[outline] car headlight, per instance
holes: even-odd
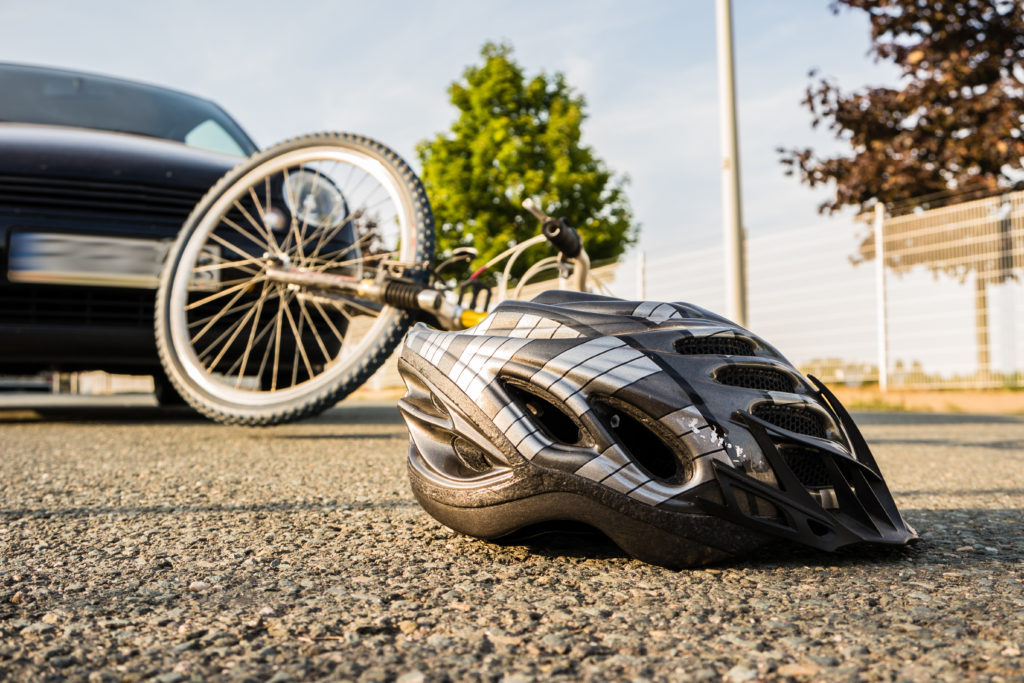
[[[297,220],[308,225],[328,228],[336,226],[346,218],[347,211],[343,196],[335,184],[322,174],[307,170],[303,170],[287,175],[283,184],[283,194],[286,205]]]

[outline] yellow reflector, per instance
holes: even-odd
[[[461,313],[460,322],[463,328],[469,328],[481,322],[487,315],[487,313],[475,311],[476,310],[466,310]]]

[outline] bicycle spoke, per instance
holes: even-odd
[[[192,329],[201,325],[205,325],[213,319],[222,315],[228,315],[240,312],[253,306],[252,302],[244,302],[227,310],[195,320],[187,322],[187,328]],[[265,292],[269,281],[264,281],[260,300],[257,301],[257,305],[262,305]],[[278,292],[274,291],[265,298],[271,299],[278,296]]]
[[[316,253],[337,236],[345,226],[352,222],[357,216],[354,214],[347,217],[336,225],[326,230],[318,231],[308,238],[303,240],[298,246],[298,250],[302,259],[307,261],[309,257],[304,254],[304,247],[318,234],[317,244],[310,253]],[[332,211],[324,220],[328,223],[336,213],[336,209]],[[344,208],[343,205],[339,205],[338,209]]]
[[[300,353],[305,366],[310,377],[314,377],[314,373],[302,342],[301,333],[296,327],[290,308],[286,307],[285,312],[288,322],[296,341],[295,357],[293,357],[292,380],[292,386],[297,383],[297,357]]]
[[[339,332],[328,315],[318,301],[312,298],[311,302],[318,311],[340,343],[344,344],[345,340],[345,336]],[[347,320],[351,320],[351,319],[346,316]],[[341,315],[345,315],[343,311]]]
[[[265,273],[258,273],[254,276],[249,276],[220,281],[217,284],[222,287],[227,287],[242,283],[253,283],[266,278]]]
[[[208,237],[222,246],[232,251],[246,259],[250,258],[254,258],[252,254],[246,253],[236,246],[215,233],[211,233]]]
[[[269,357],[270,351],[272,345],[270,340],[268,338],[259,368],[256,375],[260,382],[262,382]],[[266,327],[266,331],[269,331],[274,324],[276,319],[269,320]],[[278,304],[284,297],[279,295],[278,300]],[[262,331],[259,337],[262,337],[264,333]]]
[[[267,246],[272,245],[274,252],[279,251],[279,246],[274,236],[265,223],[257,222],[241,203],[239,200],[235,200],[233,204],[242,214],[246,219],[258,232],[262,232],[267,239]],[[258,210],[260,208],[258,199],[253,189],[249,187],[249,194],[253,197]]]
[[[213,318],[221,314],[219,313],[211,315],[195,320],[187,321],[187,326],[190,330],[200,325],[204,325],[207,323]],[[238,305],[225,312],[225,314],[231,314],[236,313],[250,306],[251,302],[245,302]]]
[[[209,317],[209,320],[206,324],[196,335],[191,338],[191,342],[194,346],[205,334],[210,329],[223,317],[246,292],[246,289],[240,289],[230,301],[215,314]]]
[[[274,355],[274,361],[272,370],[271,385],[271,391],[276,391],[279,368],[282,319],[283,314],[282,309],[286,307],[288,303],[286,297],[282,296],[279,300],[279,306],[277,312],[275,324]]]
[[[358,238],[350,245],[334,252],[330,252],[327,254],[316,257],[321,259],[325,256],[341,256],[348,253],[374,235],[373,233],[367,233]]]
[[[297,198],[294,194],[288,167],[282,171],[283,178],[282,189],[285,194],[285,201],[287,206],[292,207],[291,214],[288,220],[289,224],[289,229],[285,239],[281,246],[282,250],[290,255],[293,253],[291,243],[294,232],[296,217]],[[299,171],[303,170],[304,166],[300,166]]]
[[[190,303],[185,306],[185,310],[188,311],[228,295],[251,284],[265,280],[265,275],[255,279],[247,279],[233,286],[198,301]]]
[[[384,194],[386,195],[379,200],[374,203],[367,203],[364,199],[364,204],[363,209],[364,213],[368,213],[371,210],[377,208],[391,202],[391,198],[389,194]],[[367,199],[372,198],[376,191],[368,195]]]
[[[245,327],[246,323],[251,316],[256,312],[254,308],[249,310],[239,321],[231,326],[235,328],[228,339],[223,344],[220,351],[211,364],[210,369],[215,368],[234,342],[238,335]]]
[[[315,252],[322,248],[322,245],[330,241],[344,226],[361,217],[361,213],[353,212],[347,216],[335,226],[319,234],[317,244],[312,251]],[[342,201],[326,216],[322,223],[328,226],[338,211],[347,210],[348,206],[346,201]],[[309,240],[305,238],[300,246],[304,246]]]
[[[257,256],[253,256],[243,260],[233,261],[220,261],[216,263],[202,266],[197,266],[192,269],[193,273],[209,272],[226,268],[236,268],[256,275],[260,271],[250,271],[242,266],[254,263],[261,263],[264,258]]]
[[[313,321],[305,307],[305,305],[301,298],[298,299],[300,314],[308,321],[309,327],[322,353],[325,363],[330,361],[331,357]]]
[[[327,269],[336,268],[359,263],[366,261],[378,261],[385,260],[398,255],[399,251],[390,251],[377,254],[373,254],[358,258],[342,261],[325,261],[322,259],[314,259],[321,262],[316,264],[307,265],[306,269],[313,272],[322,272]]]
[[[264,199],[265,203],[264,208],[264,216],[270,213],[271,207],[271,191],[270,176],[264,177]],[[267,227],[272,231],[272,227],[268,225]]]
[[[362,217],[361,211],[356,211],[348,216],[340,223],[336,226],[320,234],[318,237],[316,246],[312,249],[310,253],[317,253],[328,243],[348,224]],[[302,245],[303,247],[317,236],[314,235],[304,239]]]
[[[269,211],[269,179],[265,179],[267,190],[266,200],[268,203],[266,211],[260,201],[258,196],[252,187],[249,188],[249,194],[260,218],[260,224],[256,224],[248,213],[243,210],[243,214],[259,229],[262,226],[263,233],[268,237],[268,242],[273,244],[275,251],[279,251],[280,247],[267,220],[267,214]]]
[[[224,375],[231,375],[240,366],[235,385],[236,389],[240,386],[250,355],[265,333],[270,328],[270,324],[265,325],[259,336],[255,335],[261,317],[263,306],[266,301],[278,296],[276,289],[269,294],[267,293],[268,283],[265,282],[256,305],[256,311],[254,316],[244,352],[227,371]]]
[[[234,374],[236,368],[238,368],[238,374],[234,386],[236,388],[240,387],[248,362],[252,350],[256,348],[270,330],[272,326],[272,321],[268,321],[262,328],[258,335],[254,334],[258,321],[259,313],[253,319],[253,323],[245,353],[237,359],[233,365],[225,372],[225,377]]]
[[[201,362],[210,355],[211,351],[227,336],[237,329],[240,329],[240,325],[248,318],[246,316],[235,321],[230,325],[200,353],[197,353],[197,356]],[[209,372],[213,372],[216,365],[217,359],[204,368]],[[222,356],[230,342],[221,347],[221,353],[218,357]]]
[[[291,377],[291,382],[290,386],[296,385],[299,366],[298,359],[299,349],[303,347],[301,333],[301,325],[299,331],[295,331],[295,327],[291,313],[290,305],[285,311],[286,317],[289,322],[295,342],[295,346],[293,350]]]
[[[307,219],[304,212],[301,226],[296,230],[295,237],[296,245],[295,250],[301,261],[304,256],[304,251],[303,247],[304,241],[302,237],[305,233],[308,226]],[[314,180],[312,185],[315,189],[320,177],[320,171],[318,166],[314,175]],[[296,227],[294,217],[291,223],[294,230]],[[332,210],[328,217],[333,216],[334,210]],[[301,171],[305,172],[305,167],[303,166]]]
[[[360,312],[365,315],[376,316],[380,314],[380,310],[375,309],[367,305],[358,302],[357,300],[339,296],[339,299],[344,299],[344,305],[352,308],[358,313]]]
[[[269,242],[265,240],[260,240],[248,231],[226,216],[220,218],[220,223],[224,224],[228,226],[251,241],[264,252],[271,250]],[[244,255],[250,256],[244,252],[238,252]],[[214,231],[211,236],[217,232]]]

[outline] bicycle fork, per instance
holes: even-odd
[[[386,277],[379,279],[360,278],[288,267],[271,267],[266,270],[266,275],[270,280],[286,284],[296,289],[300,295],[356,313],[377,313],[381,305],[387,305],[406,310],[424,312],[436,318],[440,327],[449,330],[465,329],[476,324],[486,317],[486,313],[463,307],[448,300],[441,291],[422,284]]]

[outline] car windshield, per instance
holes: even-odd
[[[238,155],[249,155],[257,148],[237,123],[213,102],[172,90],[112,78],[46,68],[0,64],[0,121],[76,127],[121,132],[180,142],[193,147]]]

